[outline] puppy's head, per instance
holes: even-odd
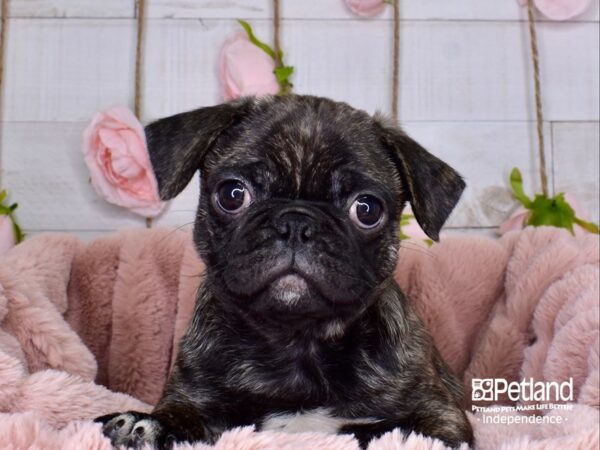
[[[167,200],[177,195],[188,183],[196,171],[201,171],[201,192],[193,239],[207,266],[207,284],[225,309],[234,308],[265,325],[294,329],[319,324],[328,335],[340,330],[375,300],[376,288],[392,274],[397,258],[399,216],[406,201],[410,202],[417,220],[427,234],[436,241],[440,229],[456,203],[464,187],[463,181],[455,171],[425,150],[397,128],[345,104],[311,96],[286,96],[257,99],[249,98],[181,114],[152,123],[146,129],[149,153],[157,177],[161,199]]]

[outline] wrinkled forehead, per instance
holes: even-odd
[[[280,194],[301,197],[321,196],[324,185],[332,186],[343,191],[350,191],[360,188],[385,189],[392,196],[397,195],[401,187],[397,171],[375,131],[373,120],[365,114],[346,107],[339,109],[332,105],[323,106],[303,105],[267,108],[255,113],[227,132],[219,139],[207,165],[211,173],[236,172],[247,178],[259,178],[256,182],[271,186],[277,185]]]

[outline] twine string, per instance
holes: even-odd
[[[145,0],[137,0],[137,9],[136,13],[137,33],[135,65],[135,82],[134,105],[134,114],[141,122],[142,106],[142,65],[143,47],[145,31]],[[147,217],[145,220],[146,228],[151,228],[153,221],[151,217]]]
[[[398,122],[399,84],[399,70],[400,34],[399,4],[399,0],[393,0],[393,58],[392,65],[393,63],[392,72],[392,97],[391,110],[393,121]]]
[[[2,99],[3,82],[4,66],[4,57],[6,41],[6,35],[8,19],[8,0],[2,0],[0,8],[0,73],[0,102]]]
[[[280,33],[280,4],[279,0],[273,0],[273,44],[275,55],[275,62],[277,68],[282,66],[281,54]]]
[[[536,117],[538,144],[538,150],[540,177],[542,192],[547,198],[548,195],[548,186],[546,165],[545,156],[545,148],[543,128],[543,115],[540,79],[539,56],[534,11],[533,0],[528,0],[527,7],[531,52],[531,58],[533,69],[535,97]]]
[[[137,0],[137,38],[136,47],[135,70],[135,87],[134,110],[136,117],[141,120],[141,111],[142,105],[141,101],[142,93],[141,95],[142,83],[142,61],[144,33],[145,31],[144,27],[145,21],[144,22],[145,12],[145,0]]]
[[[284,67],[283,58],[281,47],[281,25],[280,2],[279,0],[273,0],[273,47],[275,64],[275,68],[279,69]],[[284,82],[278,79],[280,86],[279,95],[291,93],[292,88],[291,83],[287,80]]]
[[[5,52],[8,21],[8,0],[2,0],[0,8],[0,78],[0,148],[2,143],[2,121],[3,113],[2,115],[3,107],[3,84]],[[2,162],[0,159],[0,168]],[[2,152],[0,150],[0,157]]]

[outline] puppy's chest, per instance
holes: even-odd
[[[332,375],[332,367],[337,368],[338,364],[326,357],[316,349],[304,347],[300,349],[292,349],[254,354],[252,358],[247,358],[235,364],[228,377],[229,388],[240,389],[248,393],[261,396],[265,395],[272,399],[279,398],[284,406],[287,402],[301,407],[320,406],[329,399],[336,396],[338,377]]]
[[[344,426],[356,424],[368,424],[376,422],[376,419],[367,417],[361,418],[346,418],[335,414],[331,409],[325,408],[315,408],[315,409],[296,412],[294,413],[284,413],[270,414],[264,418],[260,427],[261,430],[283,431],[289,433],[312,432],[321,432],[331,434],[338,433]]]
[[[303,401],[308,402],[318,401],[330,391],[330,380],[316,361],[303,358],[292,360],[281,358],[266,359],[263,360],[254,360],[243,363],[233,370],[229,382],[231,388],[240,388],[253,394],[266,395],[270,397],[279,397],[283,400]]]

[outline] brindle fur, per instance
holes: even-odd
[[[201,175],[201,193],[194,231],[194,242],[207,267],[205,281],[200,289],[193,318],[182,341],[175,366],[159,403],[150,415],[138,413],[113,414],[98,419],[115,444],[168,446],[173,441],[215,441],[225,429],[254,423],[259,429],[269,415],[323,409],[341,419],[370,419],[369,423],[343,425],[338,432],[354,434],[364,448],[371,439],[395,428],[439,438],[451,446],[474,442],[471,428],[462,408],[462,387],[440,357],[427,332],[392,278],[399,246],[398,221],[405,202],[409,201],[421,226],[434,240],[465,186],[456,172],[381,117],[372,117],[345,104],[311,96],[289,96],[244,99],[159,120],[146,128],[149,151],[163,200],[178,195],[198,169]],[[238,218],[226,217],[217,211],[210,198],[220,182],[233,177],[244,180],[253,190],[254,203]],[[373,192],[385,203],[386,223],[375,233],[360,232],[348,219],[348,207],[356,193]],[[310,299],[289,306],[270,298],[268,284],[292,269],[310,280]],[[303,241],[278,234],[276,226],[282,213],[297,210],[303,225],[312,228],[312,238]]]

